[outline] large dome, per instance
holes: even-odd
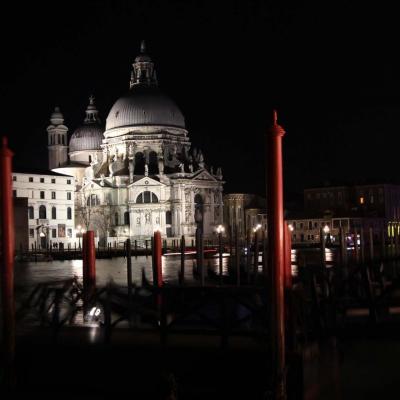
[[[100,150],[103,138],[103,129],[100,125],[94,124],[88,124],[77,128],[73,134],[70,139],[69,146],[69,151],[72,152],[76,151],[95,150]]]
[[[185,123],[183,115],[175,103],[167,96],[160,91],[157,86],[141,85],[135,85],[126,96],[124,96],[117,100],[110,111],[106,121],[106,131],[113,129],[132,126],[149,126],[153,125],[160,126],[168,126],[172,127],[185,128]]]

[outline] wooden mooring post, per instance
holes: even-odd
[[[128,297],[129,307],[131,307],[132,301],[132,270],[131,249],[131,241],[129,237],[126,241],[126,247],[125,245],[126,250],[127,268],[127,281]]]
[[[269,264],[271,271],[271,313],[270,318],[272,359],[271,390],[272,398],[277,400],[286,399],[285,328],[285,320],[284,311],[285,307],[284,284],[285,266],[284,243],[283,195],[282,139],[285,133],[283,129],[277,122],[277,114],[274,110],[273,117],[273,123],[268,132],[267,137],[267,152],[266,156],[267,166],[267,196],[268,234],[270,251],[269,252]]]
[[[180,249],[180,268],[179,281],[180,285],[184,285],[185,277],[185,237],[183,234],[181,238]]]
[[[204,259],[203,234],[202,230],[199,226],[196,230],[196,252],[197,270],[200,274],[201,286],[205,286],[205,276]]]
[[[240,260],[240,252],[239,245],[238,228],[236,224],[235,227],[235,261],[236,279],[236,283],[238,287],[239,287],[241,283],[241,279]]]
[[[371,263],[374,261],[374,241],[373,228],[371,227],[369,227],[369,259]]]
[[[8,147],[7,137],[3,137],[0,152],[0,201],[1,223],[1,274],[2,316],[2,361],[1,385],[5,388],[10,389],[14,387],[16,382],[15,371],[15,333],[16,325],[15,320],[14,275],[14,234],[14,217],[12,187],[12,161],[13,153]]]

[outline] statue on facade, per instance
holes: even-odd
[[[149,170],[147,162],[144,167],[144,175],[147,177],[149,173]]]
[[[150,223],[150,216],[151,218],[150,212],[146,212],[145,215],[145,223],[148,224]]]
[[[185,221],[186,223],[190,223],[192,214],[190,209],[186,209],[185,212]]]
[[[133,158],[133,143],[129,143],[128,148],[128,157],[129,159]]]
[[[185,189],[185,202],[188,203],[190,202],[190,189]]]

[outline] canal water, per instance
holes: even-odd
[[[15,262],[15,284],[17,289],[33,287],[38,284],[64,281],[75,276],[82,279],[82,260],[78,260],[25,262]],[[102,287],[111,281],[117,286],[127,287],[127,260],[122,256],[109,259],[96,259],[96,286]],[[319,265],[321,260],[320,250],[316,248],[292,249],[292,271],[295,276],[298,265]],[[135,284],[140,285],[142,278],[142,270],[144,270],[147,279],[152,282],[152,260],[150,256],[132,256],[132,279]],[[178,274],[180,270],[180,254],[162,256],[163,281],[169,284],[174,284],[178,282]],[[194,258],[186,258],[185,263],[185,280],[188,285],[196,282],[193,277],[193,267],[196,262]],[[325,255],[326,263],[328,268],[338,262],[340,257],[338,249],[325,248]],[[205,259],[205,265],[218,273],[218,255]],[[223,275],[228,273],[228,254],[224,254],[223,261]],[[350,262],[354,253],[349,249],[348,256]],[[262,258],[260,253],[260,264]]]

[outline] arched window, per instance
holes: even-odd
[[[30,219],[34,219],[34,210],[33,206],[29,206],[28,209],[28,218]]]
[[[139,194],[136,200],[136,203],[157,203],[159,202],[158,198],[154,193],[149,191],[145,191],[145,192]]]
[[[124,223],[125,225],[129,225],[130,223],[130,216],[128,211],[127,210],[124,214]]]
[[[119,217],[118,213],[115,213],[115,225],[118,226],[119,224]]]
[[[172,224],[172,215],[171,211],[166,211],[166,224]]]
[[[72,211],[71,207],[68,207],[67,210],[67,219],[72,219]]]
[[[52,219],[57,219],[56,207],[52,207]]]
[[[46,219],[46,207],[43,205],[42,204],[39,208],[39,219]]]
[[[152,151],[149,154],[149,174],[153,175],[159,173],[158,166],[158,157],[156,152]]]
[[[134,174],[137,175],[144,175],[144,169],[145,161],[144,154],[141,152],[137,152],[135,155],[135,161]]]
[[[95,194],[91,194],[87,199],[86,204],[87,202],[87,206],[95,206],[100,204],[100,202],[98,197],[99,196]]]

